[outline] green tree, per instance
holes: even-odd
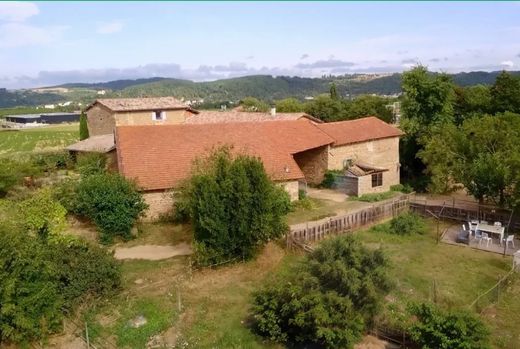
[[[417,155],[423,148],[422,140],[427,139],[434,125],[453,122],[454,86],[448,74],[430,74],[425,66],[419,66],[403,74],[402,85],[404,96],[402,104],[402,110],[401,127],[406,134],[401,140],[400,148],[402,165],[401,170],[402,176],[415,183],[415,187],[423,187],[428,180],[424,177],[425,165]]]
[[[491,107],[492,101],[490,87],[483,85],[474,85],[476,86],[462,87],[456,86],[455,88],[454,119],[456,124],[459,125],[466,119],[474,115],[491,112]]]
[[[304,108],[304,104],[294,98],[288,98],[280,100],[279,100],[275,102],[275,105],[277,112],[286,112],[290,113],[295,112],[303,112]]]
[[[335,100],[326,95],[321,95],[316,97],[313,101],[306,103],[304,109],[307,114],[311,115],[320,119],[326,122],[329,122],[341,120],[345,120],[347,117],[345,114],[345,106],[343,101],[339,100]]]
[[[95,174],[86,177],[81,180],[77,188],[77,199],[76,201],[78,213],[87,217],[93,221],[100,231],[100,238],[102,243],[110,243],[116,235],[128,240],[131,236],[131,228],[139,217],[143,215],[147,205],[144,200],[135,183],[118,174]]]
[[[260,334],[272,340],[288,343],[297,346],[312,343],[328,348],[350,348],[361,339],[365,329],[379,311],[384,296],[390,289],[390,283],[387,274],[387,260],[380,250],[369,251],[361,243],[351,236],[342,236],[322,242],[317,249],[295,267],[280,275],[254,294],[253,311],[255,322],[255,330]]]
[[[494,84],[491,88],[492,105],[492,109],[494,113],[504,112],[508,111],[516,113],[520,113],[520,78],[513,76],[505,71],[498,75]]]
[[[242,106],[245,111],[254,112],[266,112],[270,109],[269,105],[265,102],[253,97],[246,97],[241,100],[240,105]]]
[[[340,99],[339,98],[337,91],[336,84],[334,83],[332,83],[330,87],[330,92],[329,90],[330,98],[334,100]]]
[[[411,315],[416,316],[416,321],[410,326],[410,332],[413,339],[423,349],[437,349],[441,348],[458,349],[486,349],[490,348],[488,341],[489,331],[483,323],[473,315],[467,312],[461,311],[444,312],[430,304],[423,303],[421,304],[414,304],[410,306]]]
[[[194,226],[194,238],[196,243],[199,262],[203,264],[210,264],[238,258],[250,259],[261,246],[271,239],[278,238],[286,231],[287,227],[283,217],[289,211],[290,205],[287,193],[280,187],[271,182],[266,173],[262,163],[259,159],[243,155],[232,157],[229,148],[223,148],[216,151],[207,158],[199,160],[195,167],[193,175],[179,195],[179,206],[186,208]]]
[[[394,117],[392,110],[388,106],[390,102],[387,98],[376,96],[366,95],[362,95],[357,97],[351,101],[346,103],[348,107],[347,113],[348,119],[355,119],[364,117],[369,116],[375,116],[382,120],[386,122],[392,122]]]
[[[82,112],[80,116],[79,127],[79,134],[80,140],[83,140],[89,138],[89,134],[87,122],[87,118],[85,112]]]
[[[501,206],[516,207],[520,201],[519,191],[520,179],[520,136],[518,132],[520,128],[520,115],[511,113],[494,115],[476,116],[466,120],[460,127],[446,125],[441,128],[436,129],[429,140],[425,140],[425,148],[419,155],[427,165],[428,173],[432,175],[432,183],[443,183],[448,190],[460,183],[479,201],[489,201]]]
[[[16,231],[5,229],[0,224],[0,342],[7,342],[24,343],[45,337],[60,328],[62,316],[61,309],[63,301],[53,274],[54,267],[45,257],[45,247],[36,239]]]

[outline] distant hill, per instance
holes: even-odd
[[[29,106],[54,103],[67,100],[88,103],[99,97],[121,97],[174,96],[188,100],[197,100],[202,99],[206,102],[238,101],[244,97],[251,96],[268,101],[291,97],[302,99],[309,96],[314,96],[328,92],[333,81],[336,85],[341,96],[367,94],[391,95],[401,93],[401,72],[376,78],[370,75],[360,74],[314,78],[291,77],[285,76],[276,77],[265,75],[250,76],[205,82],[195,82],[188,80],[156,77],[145,79],[129,80],[131,79],[96,83],[70,83],[48,88],[66,88],[68,92],[49,91],[39,92],[28,90],[8,91],[0,88],[0,107]],[[492,84],[499,72],[475,72],[452,74],[455,83],[464,86],[479,84]],[[97,90],[107,90],[106,94],[102,96],[97,95]],[[520,76],[520,71],[511,73]]]

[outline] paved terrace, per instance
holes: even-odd
[[[472,248],[474,249],[497,253],[504,254],[504,242],[501,246],[497,238],[492,238],[491,243],[487,246],[485,242],[480,243],[472,236],[469,241],[469,244],[457,242],[457,236],[462,230],[461,224],[454,224],[448,228],[442,237],[442,242],[455,245]],[[505,251],[506,255],[513,255],[516,251],[520,250],[520,239],[515,235],[514,246],[513,248],[510,243]]]

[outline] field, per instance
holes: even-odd
[[[20,130],[0,130],[0,156],[6,156],[22,154],[32,152],[55,150],[59,150],[79,140],[79,125],[76,123],[64,125],[50,126]]]
[[[191,270],[189,257],[177,257],[159,262],[145,261],[127,261],[123,263],[124,277],[124,288],[122,293],[107,303],[91,305],[83,320],[87,321],[92,339],[104,347],[114,347],[143,348],[151,335],[155,344],[187,348],[284,348],[279,345],[267,342],[253,334],[249,329],[250,319],[249,306],[252,292],[275,271],[288,266],[300,259],[302,255],[285,252],[281,244],[270,243],[254,261],[201,270]],[[387,298],[388,303],[385,311],[393,317],[398,316],[410,300],[425,301],[436,301],[441,307],[466,309],[477,296],[495,284],[497,280],[511,269],[511,258],[461,247],[436,243],[434,224],[430,222],[430,234],[415,236],[398,236],[372,231],[360,231],[355,234],[369,248],[383,247],[392,262],[390,274],[395,283],[395,289]],[[517,348],[520,341],[520,329],[518,325],[520,280],[516,278],[503,293],[498,302],[484,304],[478,309],[481,317],[491,329],[494,348]],[[143,226],[143,235],[127,245],[149,243],[176,243],[190,240],[189,227],[166,224],[148,224]],[[144,315],[149,321],[141,328],[132,328],[129,324],[137,315]]]

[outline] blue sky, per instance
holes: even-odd
[[[157,76],[185,78],[197,81],[256,74],[315,76],[360,72],[392,72],[405,70],[417,63],[428,65],[430,69],[451,72],[477,70],[520,69],[520,2],[369,2],[228,2],[222,3],[192,2],[0,2],[0,87],[12,88],[42,86],[68,82],[88,82]]]

